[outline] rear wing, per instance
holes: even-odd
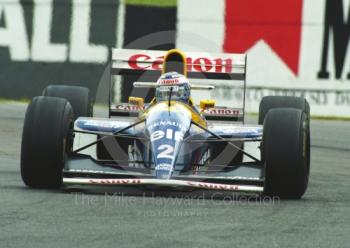
[[[239,116],[238,121],[243,120],[244,116],[246,81],[246,54],[220,53],[190,52],[182,52],[176,49],[168,51],[148,50],[126,49],[112,49],[112,54],[111,75],[142,75],[153,76],[156,80],[163,72],[175,70],[185,75],[190,79],[201,79],[237,81],[241,81],[244,85],[244,97],[243,108],[233,112],[238,113],[235,119]],[[119,116],[135,116],[135,108],[131,106],[129,107],[124,103],[110,107],[110,115]],[[212,110],[209,116],[211,120],[223,120],[222,114],[216,118]],[[171,65],[173,62],[180,63],[182,58],[183,65],[176,67]],[[133,111],[128,112],[129,109]]]
[[[187,77],[191,78],[210,79],[244,80],[245,80],[246,70],[246,55],[244,54],[217,53],[189,52],[185,52],[186,60]],[[160,77],[163,66],[164,58],[169,51],[142,50],[130,49],[112,49],[112,66],[111,75],[136,74],[141,75],[147,71]]]

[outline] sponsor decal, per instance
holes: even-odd
[[[164,92],[169,92],[172,87],[172,89],[173,92],[177,92],[179,91],[179,87],[177,86],[160,86],[159,89],[159,91]]]
[[[159,83],[161,85],[167,85],[178,84],[179,82],[179,80],[177,79],[162,79],[164,80],[160,80]]]
[[[91,179],[90,178],[89,183],[94,184],[100,184],[105,185],[105,184],[109,185],[110,184],[114,184],[118,185],[119,184],[123,185],[128,184],[141,184],[141,180],[139,179]]]
[[[213,108],[209,109],[205,109],[204,114],[209,115],[228,116],[237,116],[242,115],[241,111],[238,109],[219,108],[218,108]]]
[[[250,128],[229,128],[227,129],[223,128],[221,129],[223,133],[261,133],[262,129],[263,128],[258,128],[254,129]]]
[[[182,124],[175,121],[165,120],[166,121],[161,121],[153,123],[149,125],[148,126],[149,129],[153,129],[160,126],[170,126],[177,127],[181,130],[185,130],[185,129]]]
[[[158,170],[164,170],[171,171],[172,169],[172,165],[170,164],[160,163],[162,164],[158,164],[155,169]]]
[[[188,186],[201,188],[208,189],[226,190],[238,190],[239,188],[239,186],[237,185],[232,185],[220,184],[216,184],[201,182],[194,182],[188,181],[187,184]]]
[[[256,177],[247,177],[239,176],[235,176],[233,177],[229,177],[226,179],[237,180],[259,180],[262,178]]]
[[[128,112],[136,112],[140,111],[144,109],[144,107],[142,107],[135,105],[118,104],[116,106],[115,104],[115,109],[119,111]]]
[[[101,174],[110,174],[110,172],[108,171],[92,170],[84,169],[71,169],[67,171],[70,172],[85,173]]]
[[[216,58],[212,59],[204,57],[194,58],[188,57],[186,58],[187,66],[187,71],[198,72],[206,72],[227,73],[231,73],[233,69],[233,59],[228,59]],[[128,63],[130,68],[138,70],[161,70],[162,64],[163,64],[164,56],[161,56],[153,58],[151,56],[144,54],[135,54],[130,57]]]
[[[90,120],[88,121],[80,121],[78,122],[78,126],[80,126],[80,122],[83,126],[94,126],[104,128],[117,128],[121,126],[121,124],[120,122],[106,121],[94,120]]]
[[[155,141],[161,139],[165,137],[167,139],[171,140],[180,141],[182,140],[184,135],[183,132],[179,131],[175,131],[172,129],[168,129],[164,131],[160,130],[158,130],[152,133],[150,137],[151,137],[151,141]]]

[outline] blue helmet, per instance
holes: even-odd
[[[157,102],[170,100],[169,99],[170,94],[171,92],[171,100],[186,102],[186,103],[190,101],[189,100],[191,95],[191,90],[189,80],[183,75],[176,72],[169,72],[164,74],[159,78],[157,82],[156,93],[156,98]]]

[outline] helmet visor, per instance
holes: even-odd
[[[176,86],[158,86],[156,92],[156,97],[157,101],[164,101],[169,100],[170,94],[171,92],[171,99],[174,100],[185,100],[188,98],[188,94],[187,90],[185,86],[180,86],[174,85]],[[172,87],[172,91],[171,89]]]

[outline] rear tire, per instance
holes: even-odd
[[[74,115],[74,119],[77,119],[79,117],[91,117],[93,110],[93,102],[90,93],[89,89],[85,87],[72,86],[56,85],[50,85],[45,88],[43,92],[43,96],[48,96],[62,98],[66,99],[71,105],[73,109]]]
[[[292,108],[299,109],[306,113],[308,120],[310,117],[310,108],[309,104],[306,100],[306,99],[300,97],[284,96],[266,96],[261,100],[259,108],[259,119],[258,121],[259,125],[262,125],[264,121],[266,115],[269,111],[270,110],[276,108]]]
[[[262,150],[262,157],[265,167],[265,187],[264,194],[271,196],[276,196],[289,199],[299,199],[306,191],[308,184],[310,168],[310,151],[309,128],[309,122],[305,112],[297,109],[287,108],[271,109],[266,116],[264,123]]]
[[[62,172],[65,160],[66,152],[71,150],[71,138],[69,135],[69,131],[72,126],[73,120],[73,112],[71,106],[67,100],[60,98],[39,96],[34,98],[27,108],[23,129],[21,151],[21,175],[25,184],[34,188],[59,188],[62,183]]]

